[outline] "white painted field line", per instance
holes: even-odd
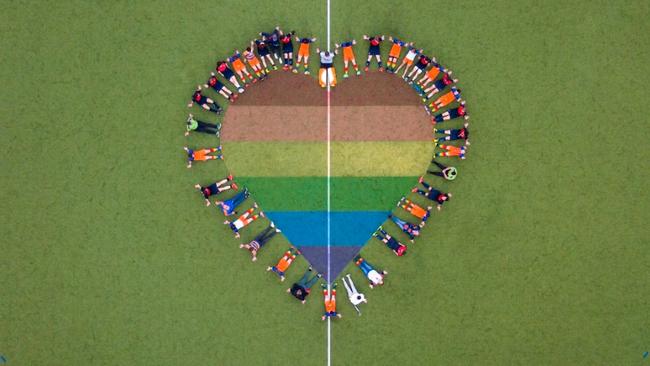
[[[327,91],[327,279],[328,293],[332,292],[331,291],[330,264],[331,256],[331,214],[330,216],[331,208],[331,104],[330,95],[331,89],[329,79],[328,81],[326,73]],[[327,366],[331,366],[331,318],[328,316],[327,323]],[[330,19],[330,0],[327,0],[327,51],[331,52],[330,28],[331,24]]]

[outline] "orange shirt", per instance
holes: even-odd
[[[442,106],[445,106],[455,101],[455,96],[453,92],[451,91],[443,95],[437,99],[435,104],[442,104]]]
[[[440,70],[438,67],[434,66],[426,74],[429,79],[434,80],[436,79],[440,72]]]
[[[206,159],[206,157],[210,150],[204,149],[201,150],[194,150],[193,154],[194,160],[199,161],[205,161]]]

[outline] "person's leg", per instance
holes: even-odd
[[[349,274],[346,276],[349,282],[349,285],[352,290],[353,293],[357,293],[357,290],[352,280],[351,279],[350,274]]]
[[[297,283],[300,286],[306,288],[306,286],[305,286],[308,281],[309,276],[311,272],[311,268],[309,269],[308,269]]]
[[[307,281],[304,287],[305,289],[309,289],[320,279],[320,275],[316,274],[311,279]]]
[[[380,71],[383,70],[382,62],[381,60],[381,56],[380,54],[376,54],[375,57],[378,64],[378,68],[379,66]]]
[[[344,277],[342,278],[344,285],[344,286],[349,297],[354,296],[352,295],[356,292],[353,292],[350,286],[352,285],[351,281],[349,286],[346,280],[346,277]],[[348,274],[348,281],[350,281],[349,276]]]

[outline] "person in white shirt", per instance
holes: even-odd
[[[330,87],[335,87],[337,82],[336,75],[336,70],[333,65],[333,61],[334,57],[337,53],[337,51],[331,52],[324,50],[323,52],[318,48],[316,50],[320,57],[319,82],[320,86],[324,88],[329,84]]]
[[[361,313],[358,307],[361,303],[367,303],[367,301],[364,294],[358,292],[349,274],[342,278],[342,279],[350,301],[360,316]]]
[[[389,273],[386,271],[378,271],[369,263],[363,258],[358,254],[354,259],[355,264],[357,265],[367,278],[370,284],[370,288],[384,284],[384,276]]]

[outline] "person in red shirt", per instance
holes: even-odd
[[[203,95],[201,91],[201,85],[199,85],[193,94],[189,104],[186,106],[191,107],[195,104],[199,105],[202,109],[213,112],[220,115],[223,111],[221,107],[213,100]]]
[[[212,71],[211,76],[203,86],[205,88],[209,87],[231,102],[233,102],[239,95],[235,94],[222,83],[216,76]]]
[[[384,71],[382,64],[381,57],[381,52],[380,48],[381,42],[385,39],[385,35],[370,37],[364,34],[363,39],[369,41],[368,57],[366,62],[364,71],[368,72],[371,61],[374,56],[378,63],[379,71]]]
[[[434,82],[433,85],[423,91],[423,98],[428,99],[433,98],[433,96],[439,93],[445,89],[445,88],[450,86],[458,82],[458,79],[452,79],[448,73],[444,73],[442,78]]]
[[[435,124],[453,119],[463,117],[466,121],[471,117],[467,113],[465,106],[465,102],[463,100],[458,107],[450,109],[442,113],[440,113],[432,117],[432,124],[436,125]]]
[[[237,89],[239,93],[243,93],[244,91],[237,79],[234,73],[225,61],[218,61],[216,65],[216,69],[217,73],[233,84]]]

